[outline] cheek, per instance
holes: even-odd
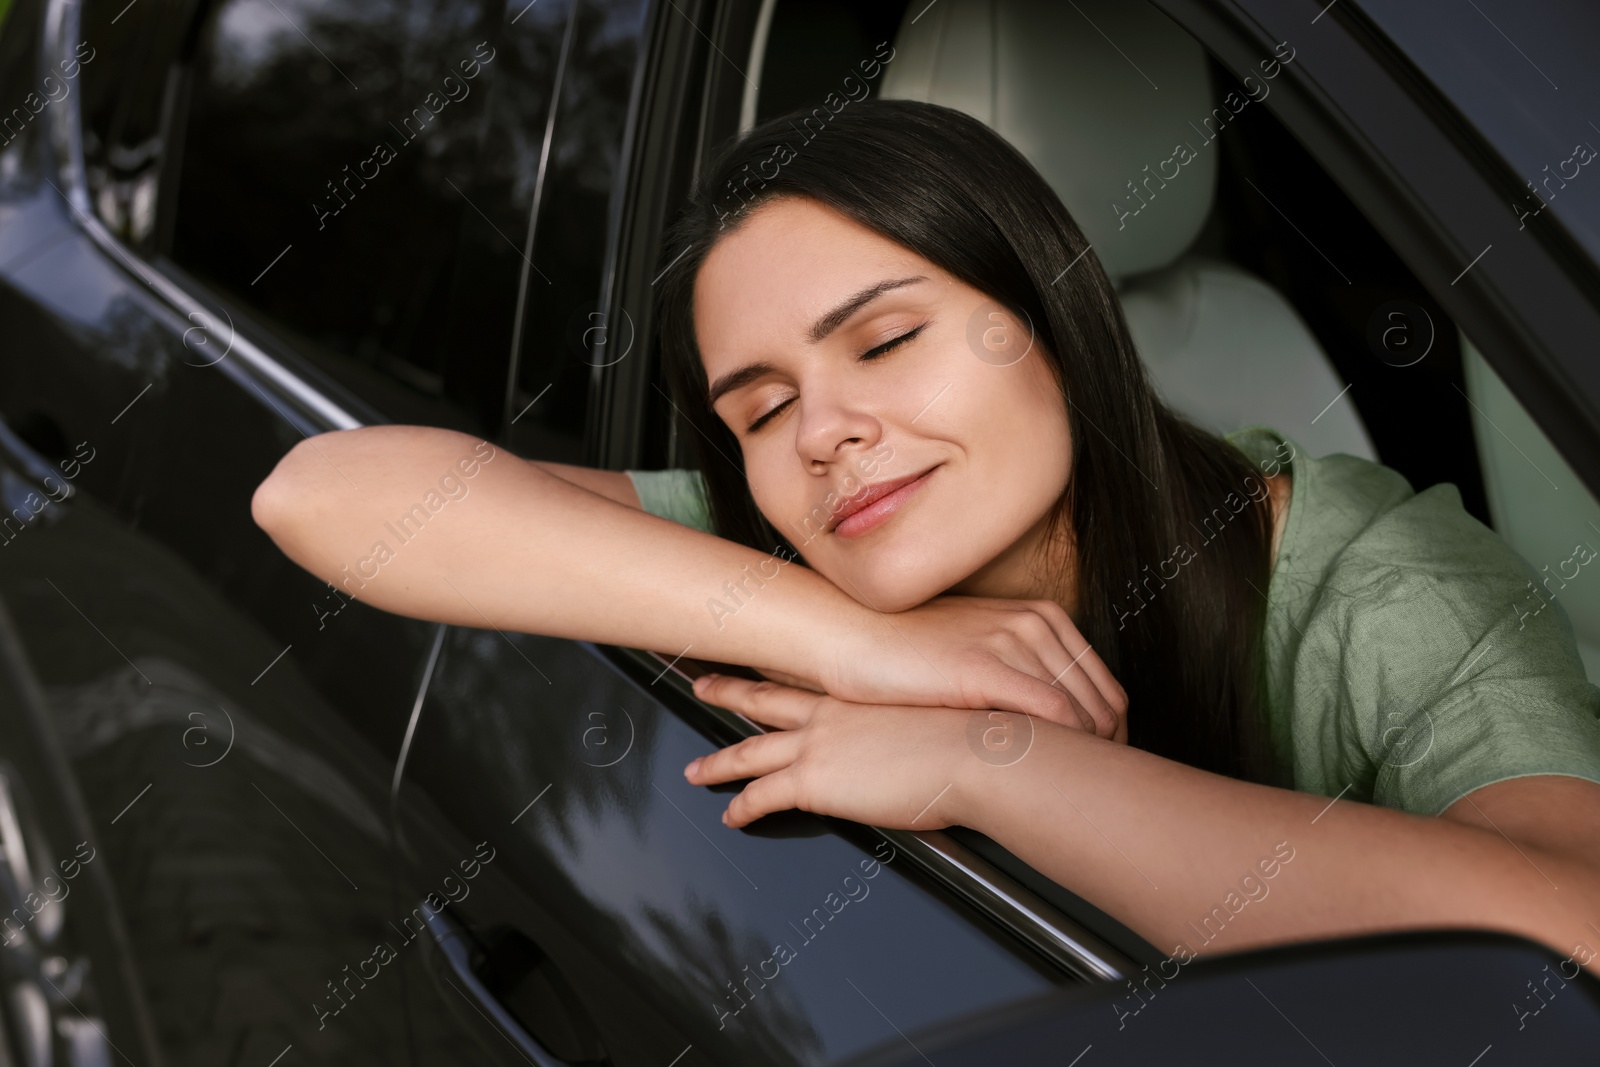
[[[759,511],[778,532],[792,539],[796,537],[795,520],[806,513],[818,501],[808,501],[804,495],[808,486],[799,467],[792,444],[780,449],[763,442],[760,446],[744,451],[744,463],[752,497]]]
[[[1030,356],[1019,364],[1007,367],[987,367],[967,380],[959,414],[967,444],[975,460],[1011,485],[1036,481],[1053,483],[1057,492],[1064,483],[1070,466],[1071,445],[1065,402],[1043,357]]]

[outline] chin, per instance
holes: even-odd
[[[917,606],[942,594],[965,577],[965,571],[950,571],[950,559],[931,560],[920,554],[907,558],[895,558],[889,553],[870,554],[864,559],[852,560],[849,566],[832,568],[825,575],[851,597],[864,605],[884,613],[900,612]]]

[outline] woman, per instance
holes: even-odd
[[[754,667],[771,679],[699,678],[697,695],[776,729],[696,760],[684,772],[697,785],[751,779],[723,816],[732,828],[789,807],[895,828],[974,827],[1180,959],[1271,942],[1424,926],[1484,926],[1523,934],[1600,973],[1600,692],[1587,684],[1562,613],[1516,616],[1531,571],[1443,485],[1415,495],[1397,473],[1347,455],[1314,459],[1266,428],[1217,439],[1180,420],[1152,394],[1105,274],[1057,197],[1019,154],[976,119],[934,104],[860,101],[807,143],[776,119],[723,150],[663,244],[659,299],[663,358],[675,405],[690,427],[699,471],[613,473],[521,461],[483,465],[476,514],[400,552],[361,598],[416,617],[602,641]],[[409,426],[327,434],[298,446],[256,493],[255,516],[294,560],[332,580],[380,516],[404,509],[412,469],[463,451],[470,438]],[[339,478],[360,486],[366,502],[351,502]]]

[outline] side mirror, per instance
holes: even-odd
[[[1576,1062],[1582,1049],[1600,1057],[1600,980],[1579,966],[1597,950],[1582,946],[1567,959],[1530,940],[1495,932],[1454,930],[1410,932],[1283,946],[1181,964],[1172,959],[1121,982],[1069,987],[891,1040],[835,1066],[844,1067],[984,1067],[988,1065],[1074,1067],[1168,1063],[1264,1063],[1380,1067],[1438,1063],[1492,1067],[1497,1064]]]

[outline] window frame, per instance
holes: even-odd
[[[1287,40],[1299,53],[1264,103],[1336,182],[1479,350],[1589,489],[1600,496],[1600,364],[1592,359],[1592,339],[1600,334],[1600,268],[1563,234],[1539,233],[1530,240],[1507,240],[1515,231],[1506,208],[1524,186],[1485,138],[1353,4],[1324,5],[1313,0],[1147,0],[1202,44],[1236,76],[1242,76],[1279,41]],[[1489,244],[1495,253],[1473,263]]]

